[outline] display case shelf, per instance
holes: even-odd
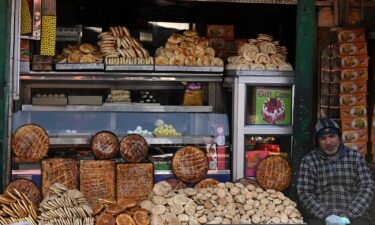
[[[55,106],[30,105],[22,105],[22,111],[65,111],[69,112],[72,111],[93,112],[95,111],[100,112],[191,112],[210,113],[213,111],[212,106],[177,106],[155,105],[151,105],[144,104],[146,105],[118,104],[105,104],[100,106],[77,105]]]
[[[62,72],[51,71],[49,72],[33,72],[21,73],[20,78],[21,81],[72,81],[76,82],[85,81],[91,82],[106,81],[110,82],[111,81],[162,81],[162,82],[169,81],[183,81],[206,82],[222,82],[223,73],[215,73],[203,72],[199,73],[183,72],[149,72],[145,71],[139,72],[84,72],[81,71],[77,72],[76,71]]]
[[[41,170],[39,169],[32,169],[28,170],[12,170],[12,175],[41,175]],[[230,170],[209,170],[208,173],[208,175],[216,175],[214,174],[221,175],[230,175]],[[157,175],[171,175],[173,174],[172,170],[154,170],[154,174]]]
[[[247,135],[290,135],[293,133],[293,129],[292,125],[287,126],[269,125],[246,125],[244,128],[244,134]]]
[[[215,141],[213,137],[205,136],[194,137],[192,136],[184,136],[182,137],[145,137],[146,140],[149,145],[169,145],[169,144],[173,145],[178,144],[193,144],[212,143]],[[53,146],[58,146],[65,145],[69,146],[84,145],[89,145],[91,140],[91,134],[90,136],[82,137],[72,137],[74,136],[68,137],[50,137],[50,145]],[[120,135],[119,138],[120,142],[124,135]]]

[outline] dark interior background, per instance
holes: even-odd
[[[163,32],[167,35],[155,35],[155,27],[149,24],[148,21],[171,22],[180,22],[196,24],[196,28],[202,36],[206,36],[207,24],[230,24],[234,25],[235,38],[256,38],[259,33],[264,33],[272,35],[275,40],[280,40],[281,44],[286,46],[289,52],[288,61],[294,65],[295,57],[296,15],[296,5],[251,4],[229,3],[197,2],[170,0],[129,0],[125,1],[117,0],[104,1],[94,0],[65,0],[63,1],[57,1],[57,26],[66,26],[83,25],[83,27],[100,27],[107,31],[109,26],[118,25],[126,25],[134,37],[139,36],[139,31],[148,31],[154,33],[154,40],[151,46],[145,45],[151,52],[161,45],[166,42],[166,38],[171,32]]]

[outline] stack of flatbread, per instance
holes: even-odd
[[[153,59],[154,58],[150,57],[149,53],[142,45],[138,40],[131,36],[128,30],[125,26],[117,26],[113,27],[110,27],[110,31],[103,32],[98,35],[98,44],[100,51],[105,57],[105,63],[108,64],[153,64]]]
[[[94,225],[94,218],[92,217],[93,211],[88,204],[86,200],[81,192],[77,190],[72,190],[68,189],[65,185],[59,183],[55,183],[50,187],[49,192],[42,202],[41,202],[39,210],[41,213],[38,217],[39,224],[44,225],[57,225],[64,224],[87,225]]]
[[[273,71],[277,70],[282,71],[292,71],[293,69],[290,63],[286,62],[287,50],[285,46],[280,46],[279,41],[273,41],[273,37],[269,35],[265,34],[259,34],[257,39],[249,39],[247,43],[242,44],[238,51],[238,56],[232,56],[227,59],[228,63],[226,66],[226,70],[266,70]]]
[[[62,50],[62,54],[58,55],[54,58],[57,63],[98,63],[103,62],[103,58],[102,54],[98,51],[98,47],[88,43],[83,43],[80,45],[69,45]]]
[[[222,59],[215,57],[215,50],[208,46],[208,40],[204,37],[199,37],[197,32],[194,30],[187,30],[180,34],[175,33],[171,35],[166,43],[164,47],[160,47],[156,50],[155,55],[155,64],[160,65],[193,66],[223,66],[223,62]]]

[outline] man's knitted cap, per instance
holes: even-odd
[[[340,129],[338,124],[334,121],[328,118],[323,118],[318,120],[315,126],[315,133],[316,137],[322,137],[323,135],[330,134],[340,134]]]

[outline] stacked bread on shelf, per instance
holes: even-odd
[[[238,56],[232,56],[227,59],[228,63],[226,66],[226,69],[231,70],[262,70],[277,71],[275,70],[284,71],[292,71],[293,69],[290,63],[286,62],[286,56],[288,52],[285,46],[280,46],[280,41],[274,41],[272,36],[265,34],[259,34],[256,39],[249,39],[247,43],[242,44],[238,51]]]
[[[223,61],[219,58],[215,57],[215,50],[208,46],[208,42],[207,38],[203,37],[199,37],[198,33],[194,30],[187,30],[180,34],[176,33],[171,35],[166,43],[164,47],[160,47],[156,50],[155,55],[155,65],[160,65],[191,66],[223,66]]]
[[[110,27],[110,31],[103,32],[98,35],[98,44],[100,51],[105,57],[105,63],[108,64],[153,64],[153,58],[149,54],[149,53],[142,45],[138,40],[131,36],[128,30],[125,26],[116,26],[114,27]]]
[[[56,63],[99,63],[103,62],[103,55],[98,51],[98,47],[89,43],[83,43],[80,45],[69,45],[62,50],[62,54],[56,56],[55,59]]]

